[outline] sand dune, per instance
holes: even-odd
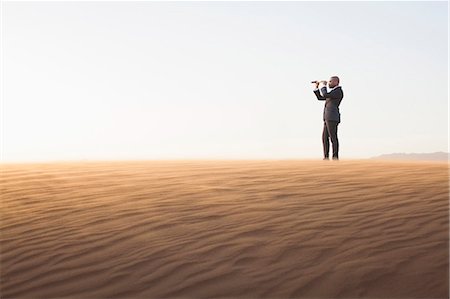
[[[433,153],[401,153],[383,154],[372,158],[372,159],[385,160],[404,160],[425,161],[437,161],[448,162],[450,155],[449,153],[443,152],[435,152]]]
[[[194,298],[449,298],[449,239],[448,164],[435,162],[396,162],[363,160],[341,161],[253,161],[154,161],[20,164],[2,164],[1,184],[1,298],[174,298],[179,297]]]

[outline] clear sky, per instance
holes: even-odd
[[[340,107],[342,121],[338,128],[341,159],[364,158],[386,153],[448,151],[448,2],[191,2],[2,2],[2,161],[25,161],[140,159],[247,159],[322,158],[322,112],[324,103],[315,98],[310,81],[317,79],[328,80],[331,75],[340,76],[344,97]]]

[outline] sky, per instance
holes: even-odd
[[[375,2],[356,1],[308,2],[107,2],[6,2],[2,3],[1,162],[80,160],[192,159],[322,159],[323,101],[316,100],[310,80],[328,80],[330,76],[339,76],[344,96],[340,106],[341,122],[338,127],[340,160],[366,158],[386,153],[448,151],[448,3],[427,1]]]

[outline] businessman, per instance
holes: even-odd
[[[316,82],[314,92],[318,100],[322,100],[325,101],[323,116],[324,125],[323,129],[322,138],[324,156],[323,160],[329,160],[330,138],[332,145],[332,160],[339,160],[339,143],[337,133],[338,125],[340,122],[340,115],[339,106],[343,98],[343,91],[339,83],[339,78],[336,76],[331,76],[328,84],[329,90],[327,90],[327,81]]]

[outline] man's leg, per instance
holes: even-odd
[[[329,158],[329,135],[327,125],[325,121],[324,120],[324,125],[323,129],[322,138],[323,145],[324,159],[327,158]]]
[[[333,157],[333,159],[339,159],[338,150],[339,152],[339,143],[337,133],[338,122],[336,121],[327,121],[326,124],[327,124],[328,132],[329,135],[332,143]]]

